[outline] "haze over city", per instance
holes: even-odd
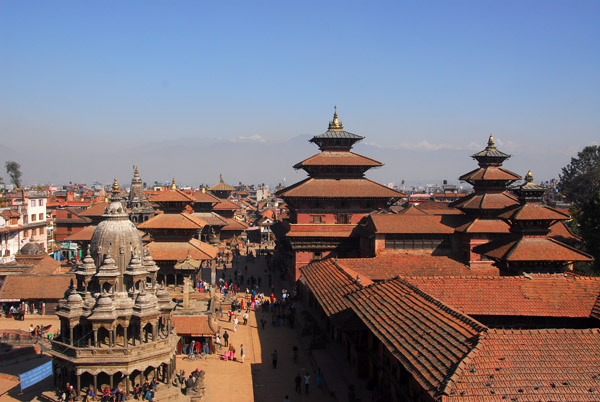
[[[15,160],[21,164],[24,185],[110,182],[115,176],[125,184],[132,176],[132,165],[139,165],[144,182],[167,181],[173,177],[183,185],[215,184],[221,172],[228,183],[292,183],[305,177],[304,171],[294,172],[292,165],[319,151],[307,139],[326,130],[335,104],[346,130],[366,137],[354,150],[386,164],[367,175],[378,182],[416,184],[458,182],[457,177],[476,166],[469,156],[484,147],[491,132],[501,150],[514,155],[503,166],[522,175],[531,168],[537,181],[557,178],[561,168],[584,146],[598,143],[600,122],[600,31],[598,2],[388,2],[153,2],[1,2],[0,10],[0,162]]]

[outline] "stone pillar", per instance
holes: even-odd
[[[69,335],[70,345],[73,346],[74,344],[73,340],[74,334],[74,329],[75,328],[71,327],[69,329]]]
[[[124,347],[127,348],[128,348],[128,327],[124,327]]]
[[[97,329],[93,329],[93,345],[94,347],[98,347],[98,331]]]
[[[97,396],[98,394],[97,378],[97,374],[94,374],[93,377],[94,388],[94,392],[95,392]]]
[[[76,374],[76,395],[79,397],[81,389],[81,376],[80,374]]]
[[[152,341],[155,342],[157,341],[157,329],[158,321],[152,328]]]
[[[114,387],[113,385],[114,383],[114,374],[109,374],[109,384],[111,391]]]
[[[126,394],[129,395],[130,393],[130,374],[127,374],[126,377]]]

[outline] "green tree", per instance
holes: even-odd
[[[10,177],[11,181],[15,186],[15,187],[20,188],[21,186],[21,178],[22,174],[20,170],[20,164],[14,161],[7,161],[5,164],[6,171]]]
[[[559,175],[560,179],[559,188],[562,193],[579,208],[600,189],[600,146],[586,146],[583,150],[578,153],[576,157],[571,158],[571,162],[566,167],[562,168],[562,174]]]
[[[563,168],[560,177],[559,188],[569,201],[574,202],[571,211],[574,218],[572,224],[575,232],[582,237],[586,251],[595,258],[594,267],[597,273],[600,273],[600,146],[586,146],[576,157],[572,158],[570,164]]]

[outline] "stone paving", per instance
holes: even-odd
[[[224,348],[205,360],[188,361],[181,356],[177,357],[177,370],[185,370],[186,376],[197,368],[205,371],[206,396],[202,401],[219,402],[238,401],[281,402],[287,394],[291,402],[302,401],[320,402],[325,401],[347,401],[348,384],[355,384],[361,401],[368,401],[364,392],[364,382],[357,379],[341,356],[331,356],[330,351],[337,351],[336,345],[328,345],[327,349],[314,351],[310,356],[307,352],[308,337],[300,337],[300,330],[302,323],[301,311],[303,307],[299,302],[295,302],[297,309],[295,329],[291,329],[287,326],[274,327],[271,323],[271,314],[259,311],[250,313],[248,325],[243,325],[241,317],[236,332],[233,331],[233,323],[228,322],[228,316],[217,317],[217,324],[221,329],[221,335],[226,329],[230,336],[229,342],[236,348],[236,361],[223,361]],[[53,324],[52,333],[58,328],[59,322],[56,317],[27,316],[24,322],[4,318],[0,318],[0,328],[21,329],[28,330],[30,324]],[[43,391],[52,390],[52,379],[35,386],[20,396],[17,387],[0,397],[0,402],[19,401],[38,401],[37,396]],[[247,262],[243,256],[237,267],[243,272],[244,266],[248,266],[248,275],[262,276],[262,290],[267,294],[268,288],[268,275],[265,271],[266,265],[265,258]],[[34,360],[8,368],[0,366],[0,373],[18,374],[42,363]],[[301,394],[295,393],[294,379],[299,372],[302,378],[307,372],[311,377],[308,395],[305,392],[303,380]],[[275,295],[279,298],[283,286],[276,273],[272,273]],[[316,384],[316,374],[317,364],[323,373],[323,384],[318,388]],[[245,346],[246,353],[245,362],[241,364],[239,353],[241,343]],[[272,351],[278,350],[278,365],[274,370],[272,363]],[[299,354],[297,362],[293,361],[293,345],[299,346]],[[260,328],[260,320],[263,316],[268,321],[264,329]],[[229,267],[225,271],[226,278],[233,275],[233,270]],[[228,306],[223,303],[223,311],[227,312]],[[219,270],[218,277],[222,276]]]

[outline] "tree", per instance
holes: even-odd
[[[19,188],[21,187],[21,183],[20,179],[22,174],[20,170],[20,164],[14,161],[7,161],[5,164],[6,172],[9,174],[11,181],[15,186],[15,187]]]
[[[580,209],[585,201],[590,199],[600,188],[600,146],[586,146],[583,150],[578,153],[576,157],[571,158],[570,164],[563,168],[560,176],[559,190]]]
[[[582,237],[585,248],[595,259],[595,269],[600,274],[600,146],[586,146],[576,157],[572,158],[570,164],[563,168],[560,177],[559,188],[569,201],[573,201],[572,213],[574,220],[573,225],[577,227],[578,234]]]

